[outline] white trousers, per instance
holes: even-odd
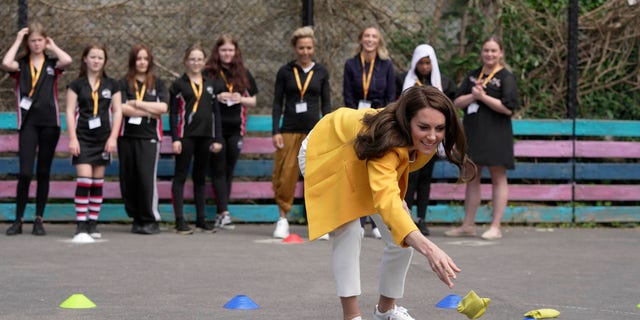
[[[332,265],[338,297],[360,296],[361,292],[360,270],[361,232],[360,219],[356,219],[336,229],[333,239]],[[379,282],[379,294],[391,298],[398,299],[403,297],[405,281],[413,253],[413,248],[403,248],[395,244],[388,228],[378,213],[370,216],[379,228],[385,246],[380,269]]]

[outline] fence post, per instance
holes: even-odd
[[[579,5],[578,0],[570,0],[568,7],[568,54],[568,59],[567,84],[568,88],[567,93],[567,111],[568,115],[572,121],[572,147],[573,151],[572,162],[572,212],[573,218],[575,223],[575,200],[576,156],[576,115],[577,111],[578,69],[578,25]]]
[[[28,0],[18,0],[18,6],[19,4],[18,13],[18,19],[17,23],[18,29],[19,30],[25,27],[27,27],[28,15]]]
[[[302,9],[302,26],[313,26],[314,24],[313,17],[314,13],[313,4],[313,0],[302,0],[303,4]]]

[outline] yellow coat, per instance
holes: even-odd
[[[359,160],[355,152],[353,143],[357,134],[363,127],[361,120],[365,113],[379,111],[374,109],[357,110],[346,108],[341,108],[324,117],[316,125],[308,136],[304,188],[310,240],[314,240],[346,223],[371,214],[379,213],[390,230],[395,241],[399,245],[406,246],[404,239],[409,233],[417,228],[411,217],[403,208],[402,203],[406,192],[409,172],[417,170],[426,164],[433,155],[418,154],[414,162],[409,162],[409,151],[407,147],[400,147],[390,150],[381,158],[373,160]]]

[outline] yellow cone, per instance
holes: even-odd
[[[80,309],[95,308],[96,306],[92,301],[82,294],[73,294],[58,306],[62,308],[76,309]]]

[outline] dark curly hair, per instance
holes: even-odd
[[[449,98],[437,88],[429,86],[414,86],[404,91],[398,100],[377,113],[366,114],[362,120],[364,128],[357,136],[354,145],[357,156],[362,160],[380,158],[391,149],[397,147],[409,147],[413,145],[410,122],[421,109],[432,108],[442,113],[445,117],[445,136],[443,141],[446,157],[460,169],[460,181],[464,182],[469,181],[475,177],[475,165],[466,154],[466,139],[463,128],[456,112],[455,107]]]

